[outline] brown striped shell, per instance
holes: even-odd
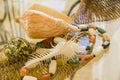
[[[31,8],[27,10],[22,16],[23,17],[17,18],[17,22],[19,22],[22,26],[27,34],[30,38],[44,38],[53,37],[57,36],[62,35],[68,32],[78,31],[78,28],[72,25],[71,24],[75,23],[67,16],[63,14],[49,8],[36,4],[34,4],[34,5],[30,7]]]

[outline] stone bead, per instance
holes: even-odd
[[[37,42],[35,46],[37,47],[35,48],[37,48],[41,47],[42,43],[41,42]]]
[[[88,28],[83,28],[79,31],[88,31]]]
[[[77,25],[79,29],[86,28],[87,28],[87,25],[83,25],[85,24],[81,25]]]
[[[110,44],[110,42],[108,41],[104,41],[102,45],[105,50]]]
[[[68,61],[69,64],[79,64],[80,58],[76,57],[77,58],[73,58]]]
[[[54,39],[54,43],[58,44],[60,42],[66,42],[66,39],[59,37],[55,37]]]
[[[97,27],[92,25],[89,25],[88,28],[90,29],[91,28],[95,30],[97,29]]]
[[[96,30],[95,30],[91,28],[88,30],[90,36],[91,35],[96,35]]]
[[[22,68],[20,71],[20,76],[22,77],[26,75],[27,71],[25,68]]]
[[[92,60],[95,56],[96,55],[85,55],[82,59],[82,61],[88,61]]]
[[[36,77],[28,76],[24,76],[22,80],[38,80]]]
[[[95,54],[97,56],[102,53],[104,52],[104,48],[100,45],[97,46],[97,48],[96,46],[92,52],[92,54]]]
[[[103,41],[109,41],[110,39],[107,33],[104,33],[103,36]]]
[[[98,33],[99,31],[102,35],[103,34],[107,32],[103,29],[99,27],[97,27]]]
[[[92,43],[95,43],[96,39],[96,37],[97,36],[93,35],[89,37],[89,41]]]
[[[42,75],[37,79],[40,80],[50,80],[51,74],[49,73],[47,73]]]
[[[55,73],[57,68],[57,64],[56,60],[52,60],[50,64],[49,65],[49,73],[55,74],[53,73]]]
[[[87,25],[78,25],[78,27],[80,30],[81,31],[88,31],[88,29]]]
[[[93,43],[90,43],[86,48],[86,50],[91,50],[93,47]]]

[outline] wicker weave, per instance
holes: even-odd
[[[78,11],[74,16],[74,18],[75,22],[79,24],[95,22],[108,21],[119,18],[120,16],[120,0],[81,0],[80,7]]]

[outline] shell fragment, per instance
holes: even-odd
[[[35,77],[30,76],[26,76],[21,80],[37,80],[37,78]]]
[[[49,73],[55,74],[54,73],[56,72],[57,64],[56,60],[52,60],[49,66]]]

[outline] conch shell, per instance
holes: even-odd
[[[32,38],[45,38],[58,36],[64,34],[68,32],[74,32],[78,31],[78,28],[75,26],[70,24],[74,24],[74,22],[67,16],[63,14],[49,8],[38,4],[35,4],[31,6],[22,16],[22,17],[17,18],[16,21],[17,22],[21,24],[22,24],[22,26],[26,32],[29,37]]]

